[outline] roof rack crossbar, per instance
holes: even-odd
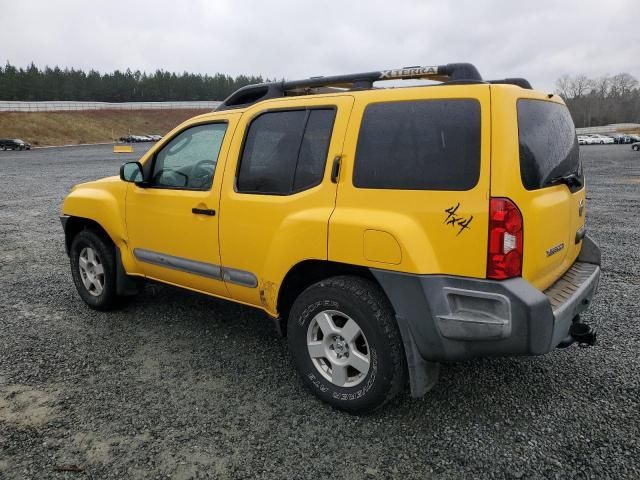
[[[527,79],[521,78],[504,78],[506,79],[495,80],[491,80],[487,83],[494,84],[506,84],[515,85],[520,87],[524,89],[533,89],[530,83]]]
[[[482,78],[475,66],[469,63],[451,63],[446,65],[432,66],[416,66],[385,70],[332,76],[313,77],[306,79],[249,85],[241,88],[229,96],[216,110],[223,110],[244,107],[258,101],[285,96],[287,92],[326,87],[338,87],[356,89],[370,89],[375,81],[406,79],[426,79],[444,82],[448,81],[457,82],[463,81],[482,82]]]

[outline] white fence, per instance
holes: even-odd
[[[98,102],[64,101],[46,101],[34,102],[12,101],[0,101],[0,112],[30,112],[63,111],[104,110],[145,110],[168,109],[202,109],[213,110],[222,102],[216,101],[183,101],[161,102],[126,102],[120,103]]]
[[[576,134],[598,134],[615,133],[619,131],[640,130],[640,124],[634,123],[621,123],[619,124],[613,124],[602,126],[590,127],[576,128]]]

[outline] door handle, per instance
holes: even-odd
[[[200,208],[193,207],[195,208],[192,208],[192,213],[195,214],[211,216],[215,216],[216,212],[212,209]]]
[[[333,183],[337,183],[339,177],[340,167],[341,155],[336,155],[333,161],[331,172],[331,180]]]

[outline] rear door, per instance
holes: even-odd
[[[331,179],[332,161],[342,153],[343,140],[353,100],[350,95],[320,97],[306,96],[258,103],[243,113],[231,146],[230,159],[226,167],[221,198],[220,233],[221,258],[226,285],[232,298],[241,302],[261,307],[271,314],[276,315],[276,297],[280,283],[288,271],[299,262],[312,259],[326,260],[328,219],[335,206],[336,185]]]
[[[578,143],[573,122],[566,106],[556,97],[550,99],[544,94],[515,87],[492,87],[492,101],[494,116],[494,150],[492,166],[492,196],[505,196],[515,201],[523,216],[524,228],[523,277],[540,289],[546,289],[572,265],[580,251],[585,217],[585,190]]]

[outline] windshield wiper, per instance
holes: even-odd
[[[583,184],[583,182],[579,175],[575,173],[571,173],[566,175],[553,177],[547,181],[547,185],[565,184],[569,187],[581,187]]]

